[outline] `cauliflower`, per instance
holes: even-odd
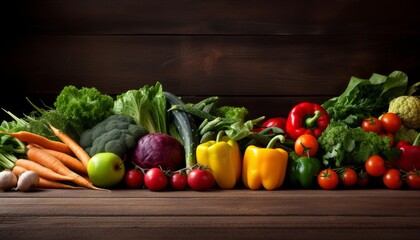
[[[418,133],[415,129],[406,128],[405,126],[401,126],[399,130],[394,134],[395,138],[395,142],[404,141],[409,142],[407,143],[413,144],[416,137]]]
[[[392,99],[390,102],[388,111],[391,112],[398,114],[400,117],[404,126],[408,128],[412,128],[415,129],[420,128],[420,98],[419,98],[415,96],[399,96],[399,97]]]

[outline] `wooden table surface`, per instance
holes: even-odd
[[[48,190],[43,189],[33,192],[0,192],[0,239],[96,239],[101,240],[112,239],[249,239],[329,239],[333,237],[339,239],[418,239],[420,232],[420,191],[412,190],[365,189],[335,190],[330,191],[316,189],[304,190],[281,189],[273,191],[260,190],[254,191],[244,189],[224,190],[215,190],[200,192],[191,190],[154,192],[145,189],[139,190],[117,190],[107,191],[85,190]]]

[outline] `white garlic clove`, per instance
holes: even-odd
[[[9,190],[17,186],[17,177],[9,170],[7,169],[0,172],[0,190],[3,191]]]
[[[39,183],[39,175],[34,171],[26,171],[19,175],[19,177],[17,183],[17,187],[14,189],[17,191],[21,191],[23,192],[30,191],[37,187]]]

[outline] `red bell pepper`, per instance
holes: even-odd
[[[302,102],[293,107],[288,116],[286,124],[286,131],[293,140],[296,140],[300,135],[305,134],[310,134],[318,138],[326,128],[330,122],[329,115],[321,105],[314,103],[306,102]]]
[[[407,172],[411,171],[412,170],[420,170],[420,132],[416,137],[416,138],[412,145],[411,146],[408,142],[402,141],[398,142],[398,144],[396,145],[399,150],[400,148],[400,154],[399,158],[395,161],[395,163],[398,167]]]
[[[287,131],[286,130],[285,128],[287,119],[282,117],[275,117],[267,120],[260,126],[262,127],[258,127],[252,130],[255,132],[259,132],[265,129],[265,128],[276,127],[277,127],[283,130],[283,131]]]

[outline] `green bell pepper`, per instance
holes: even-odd
[[[293,187],[298,187],[306,189],[311,188],[316,180],[317,176],[321,169],[321,163],[317,158],[305,156],[299,156],[294,152],[290,152],[289,157],[287,173],[287,177],[289,184]]]

